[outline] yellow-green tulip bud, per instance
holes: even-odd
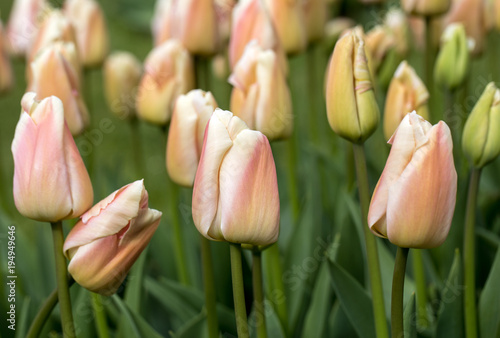
[[[375,130],[379,121],[379,111],[375,97],[363,40],[357,30],[352,30],[341,38],[337,43],[330,61],[327,75],[326,100],[328,120],[333,130],[340,136],[352,142],[363,143]]]
[[[401,6],[405,12],[412,15],[425,16],[433,16],[440,15],[446,13],[449,9],[451,4],[451,0],[401,0]]]
[[[475,167],[481,168],[496,158],[500,152],[500,91],[493,82],[489,83],[473,109],[465,124],[463,134],[462,143],[462,147],[465,154]]]
[[[473,40],[468,40],[466,34],[464,26],[460,23],[456,23],[447,26],[441,38],[441,49],[437,58],[434,74],[435,81],[439,84],[451,90],[456,88],[462,84],[466,76],[468,70],[470,57],[469,52]]]

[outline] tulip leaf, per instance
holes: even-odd
[[[447,336],[460,338],[464,336],[463,307],[463,293],[464,289],[463,284],[462,265],[460,253],[457,248],[455,251],[455,257],[443,290],[440,299],[440,307],[436,333],[438,337]]]
[[[132,337],[139,338],[143,337],[154,338],[161,338],[162,336],[151,327],[143,317],[139,315],[134,311],[130,309],[127,305],[119,296],[115,294],[111,297],[122,313],[127,320],[125,322],[129,329],[124,331],[127,337]]]
[[[186,338],[195,337],[204,338],[208,337],[207,320],[206,312],[202,311],[182,326],[179,329],[176,333],[171,336],[174,338]]]
[[[19,319],[17,323],[16,332],[16,337],[26,337],[26,334],[29,328],[30,323],[28,321],[31,299],[29,296],[26,296],[22,302],[22,306],[20,312]]]
[[[285,338],[286,335],[281,324],[280,320],[273,307],[268,299],[266,299],[264,304],[265,308],[266,329],[268,337],[279,338]],[[253,309],[248,319],[249,332],[251,337],[257,337],[257,326],[256,328],[257,318]]]
[[[72,303],[76,305],[76,311],[73,311],[74,322],[74,326],[79,338],[91,338],[96,336],[95,327],[95,320],[89,320],[89,318],[94,318],[94,310],[92,304],[91,296],[91,292],[81,286],[70,288]]]
[[[364,338],[371,338],[375,337],[375,325],[371,298],[365,290],[362,285],[343,268],[335,262],[331,260],[329,262],[330,274],[333,287],[344,311],[359,337]]]
[[[351,323],[337,298],[331,310],[329,319],[328,332],[324,337],[356,337],[356,332],[351,324]]]
[[[500,337],[500,293],[498,290],[500,283],[500,249],[497,249],[496,256],[479,300],[479,324],[480,332],[482,337]]]
[[[412,293],[404,309],[403,317],[404,325],[404,331],[405,337],[410,338],[417,338],[417,331],[415,319],[416,318],[415,311],[415,293]]]

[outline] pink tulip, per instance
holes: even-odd
[[[53,95],[59,97],[63,103],[65,118],[69,128],[73,135],[81,134],[89,124],[89,115],[86,106],[80,93],[80,87],[79,64],[74,44],[59,42],[50,45],[41,51],[36,58],[31,64],[32,80],[28,87],[29,91],[36,92],[39,98],[44,98]]]
[[[368,215],[368,224],[372,232],[377,236],[387,238],[395,245],[407,248],[433,248],[439,246],[445,241],[450,228],[456,202],[457,176],[454,164],[452,151],[453,145],[450,131],[447,125],[442,121],[433,126],[414,112],[405,117],[389,142],[392,148],[383,172],[373,194]]]
[[[231,109],[234,114],[244,120],[250,129],[259,130],[271,140],[289,137],[293,130],[293,119],[291,99],[285,75],[279,63],[277,55],[271,50],[263,50],[254,39],[248,45],[245,52],[236,65],[228,81],[234,86],[231,97]]]
[[[0,20],[0,93],[6,92],[11,89],[14,83],[14,77],[10,60],[7,48],[8,48],[4,30],[3,31],[3,26]]]
[[[156,210],[148,208],[148,194],[144,187],[143,180],[138,180],[119,189],[95,205],[83,215],[79,221],[67,236],[63,249],[65,255],[70,261],[68,270],[77,283],[91,291],[105,295],[111,295],[116,292],[133,264],[150,241],[159,224],[162,213]]]
[[[210,92],[204,92],[200,90],[193,90],[186,95],[182,95],[177,99],[170,126],[167,145],[166,162],[168,173],[171,179],[178,184],[183,186],[192,187],[202,150],[205,130],[208,121],[217,107],[217,103]]]
[[[171,30],[172,22],[172,16],[171,16],[173,1],[175,0],[157,0],[155,7],[154,14],[151,24],[151,28],[155,47],[160,45],[164,42],[172,38],[172,28]]]
[[[32,40],[38,29],[39,24],[38,19],[40,13],[47,5],[47,0],[15,0],[12,7],[7,27],[7,33],[12,53],[19,56],[24,55],[29,50]]]
[[[22,215],[40,221],[54,222],[77,217],[90,208],[93,200],[93,192],[90,179],[72,136],[64,120],[63,103],[57,98],[52,96],[39,102],[35,100],[36,93],[28,93],[23,96],[21,104],[23,109],[20,119],[17,125],[12,146],[15,167],[13,188],[16,207]]]
[[[192,211],[194,222],[199,232],[208,239],[255,245],[267,245],[273,243],[277,240],[279,232],[279,213],[280,209],[275,165],[271,149],[268,140],[262,133],[248,129],[245,123],[230,112],[217,109],[212,116],[207,125],[202,153],[195,180],[192,201]]]

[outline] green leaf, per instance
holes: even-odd
[[[371,298],[362,286],[358,283],[356,279],[347,272],[339,265],[335,262],[330,260],[329,263],[330,271],[333,287],[344,311],[359,337],[364,338],[375,338],[375,327],[373,311]]]
[[[415,319],[416,319],[415,308],[415,293],[412,293],[412,294],[405,307],[403,315],[404,327],[404,333],[406,338],[417,338],[417,331]]]
[[[125,332],[126,337],[132,337],[139,338],[143,337],[154,338],[162,338],[162,336],[151,327],[144,318],[128,307],[123,301],[120,297],[115,294],[111,298],[119,308],[122,313],[127,320],[125,321],[125,325],[127,329]]]
[[[25,337],[27,332],[29,328],[30,323],[28,321],[31,300],[29,296],[26,296],[23,301],[19,317],[18,324],[16,328],[16,337]]]
[[[202,311],[194,317],[189,321],[184,324],[176,333],[171,336],[174,338],[192,338],[190,337],[204,338],[208,337],[207,319],[206,312]]]
[[[338,299],[334,304],[331,311],[329,319],[328,333],[323,336],[327,337],[355,337],[356,333],[350,321],[346,315]]]
[[[460,338],[464,336],[463,307],[463,293],[464,289],[463,284],[462,265],[460,253],[458,249],[456,249],[453,263],[451,267],[450,272],[441,295],[439,314],[436,333],[437,337],[442,337],[447,336]]]
[[[499,290],[500,282],[500,249],[497,249],[497,253],[484,288],[481,294],[479,302],[479,324],[480,332],[482,337],[500,337],[500,294]]]

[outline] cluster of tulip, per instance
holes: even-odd
[[[280,218],[297,224],[302,217],[297,167],[298,135],[305,128],[298,117],[293,81],[297,55],[307,53],[312,61],[308,67],[310,115],[306,119],[315,148],[325,147],[332,141],[320,134],[322,109],[333,132],[349,142],[345,176],[355,170],[362,225],[359,244],[366,274],[364,287],[339,265],[335,253],[324,253],[334,290],[343,312],[335,312],[335,323],[347,316],[354,332],[360,336],[388,337],[384,271],[381,247],[395,249],[394,268],[390,312],[392,337],[399,337],[421,331],[431,332],[423,251],[443,245],[451,229],[461,181],[455,166],[465,155],[471,166],[462,246],[454,248],[462,252],[465,283],[463,314],[457,315],[468,337],[500,335],[500,315],[490,316],[478,325],[475,264],[476,208],[481,170],[500,154],[500,91],[493,82],[488,84],[466,120],[440,113],[442,109],[434,103],[444,90],[451,108],[463,90],[466,96],[471,61],[485,50],[485,34],[500,22],[494,15],[500,2],[472,0],[403,0],[385,13],[384,20],[366,33],[349,18],[329,19],[331,12],[342,12],[341,0],[157,0],[151,27],[154,46],[142,63],[131,50],[108,53],[111,43],[103,10],[95,0],[66,0],[60,9],[43,0],[15,0],[5,32],[0,21],[0,93],[6,93],[15,86],[10,56],[24,56],[27,87],[21,99],[22,109],[11,146],[14,162],[13,198],[19,214],[38,222],[51,222],[56,266],[57,291],[63,336],[76,337],[69,286],[74,281],[92,293],[114,297],[126,316],[132,316],[116,294],[136,261],[141,275],[144,262],[137,261],[159,227],[162,212],[150,208],[143,178],[147,170],[139,164],[144,151],[136,146],[137,180],[119,189],[93,206],[93,155],[84,162],[75,141],[91,126],[95,108],[82,85],[93,87],[90,71],[102,71],[104,94],[109,111],[136,130],[139,119],[160,130],[165,139],[165,162],[168,180],[169,219],[177,278],[185,288],[191,288],[183,236],[187,235],[179,219],[180,186],[188,190],[192,204],[189,216],[199,233],[204,294],[203,335],[218,337],[222,329],[216,294],[212,240],[229,244],[235,329],[239,337],[250,337],[248,318],[254,318],[258,338],[266,338],[271,329],[265,324],[270,310],[276,317],[281,336],[307,335],[308,317],[288,314],[289,300],[265,304],[272,293],[291,296],[283,284],[287,278],[281,262]],[[371,197],[365,149],[377,133],[391,145],[387,160]],[[418,325],[411,325],[413,303],[403,299],[407,256],[412,247]],[[281,141],[288,144],[287,204],[278,184],[281,180],[277,148]],[[251,251],[253,302],[250,308],[245,303],[243,248]],[[316,54],[326,48],[330,58],[325,73],[324,99],[319,97]],[[28,337],[38,337],[55,302],[47,302],[31,325]],[[231,84],[230,100],[226,103],[215,94],[213,79]],[[101,337],[109,336],[106,313],[96,310],[96,329]],[[329,184],[316,163],[310,173],[322,184]],[[424,56],[423,81],[411,55]],[[64,237],[62,221],[81,218]],[[339,247],[344,230],[327,231],[338,235],[330,245]],[[362,2],[381,9],[385,1]],[[299,236],[305,230],[282,225]],[[156,334],[146,322],[143,335]],[[364,315],[359,327],[355,317],[360,310]],[[292,211],[285,217],[279,201]],[[96,308],[103,304],[101,296],[95,295]],[[378,105],[385,100],[382,121]],[[497,274],[500,279],[500,258],[496,258]],[[393,246],[378,240],[376,236],[388,239]]]

